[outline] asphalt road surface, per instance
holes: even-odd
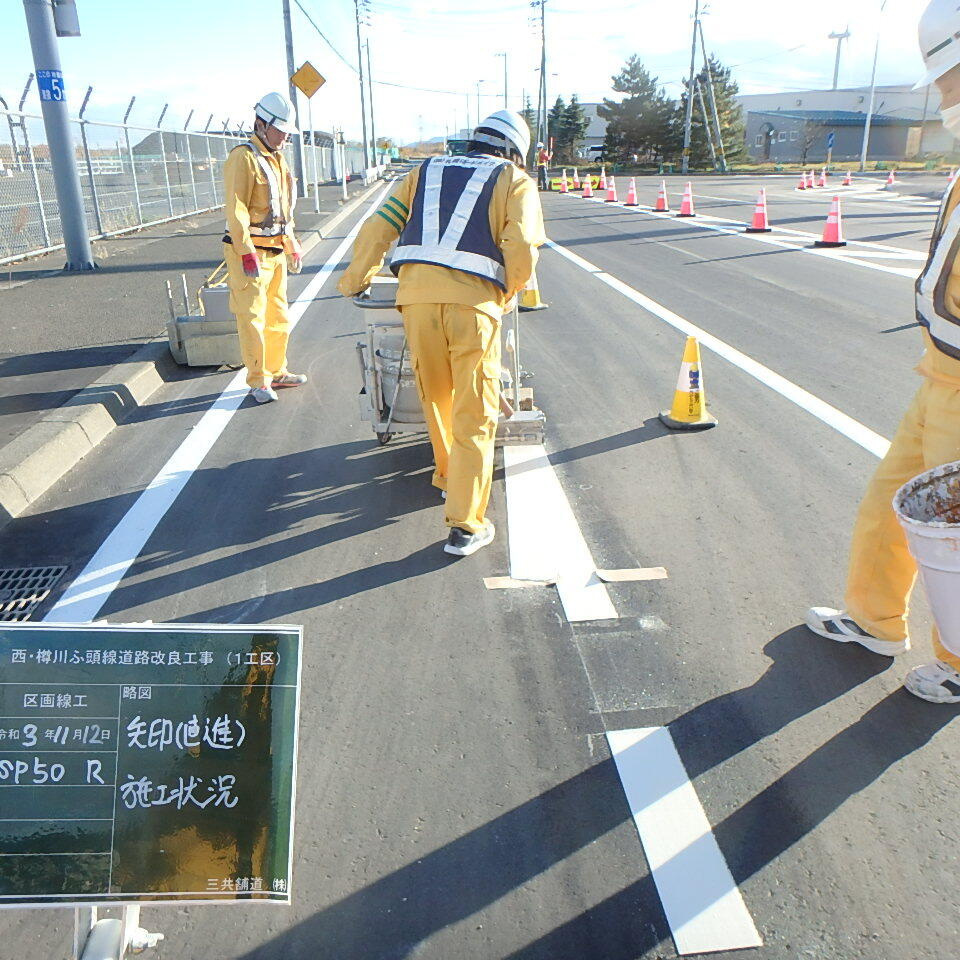
[[[499,470],[491,509],[499,534],[492,547],[460,562],[442,554],[442,507],[429,482],[429,448],[418,434],[378,447],[357,411],[358,372],[353,347],[364,316],[335,293],[336,271],[313,298],[292,338],[292,369],[309,373],[310,384],[263,408],[243,403],[97,612],[109,621],[302,622],[305,642],[293,906],[147,908],[143,925],[165,933],[164,958],[673,958],[684,921],[696,920],[682,898],[720,861],[731,877],[717,941],[747,919],[764,943],[751,951],[721,950],[717,957],[941,960],[955,955],[960,884],[956,806],[960,750],[950,728],[957,711],[916,701],[899,686],[909,666],[930,659],[927,607],[919,597],[913,615],[914,650],[894,662],[814,637],[800,625],[807,605],[840,602],[852,519],[866,481],[916,387],[920,336],[913,323],[912,289],[936,210],[927,191],[878,191],[878,178],[856,181],[843,198],[849,247],[823,255],[809,252],[835,190],[796,193],[792,178],[702,178],[695,181],[698,217],[689,221],[555,194],[543,201],[553,248],[544,250],[538,276],[549,309],[523,319],[524,360],[547,418],[549,460],[597,569],[665,566],[668,579],[607,585],[616,617],[574,622],[553,586],[488,591],[482,578],[510,574],[511,521]],[[5,564],[69,563],[68,586],[231,379],[215,372],[170,385],[2,535]],[[623,786],[654,790],[664,771],[612,756],[607,733],[652,729],[674,746],[686,773],[662,791],[643,846]],[[670,403],[683,348],[683,320],[704,332],[703,374],[715,431],[671,435],[656,418]],[[73,916],[66,910],[0,912],[0,955],[32,960],[67,955]],[[742,236],[760,183],[767,187],[773,234]],[[291,293],[302,292],[354,224],[317,246]],[[652,853],[688,831],[700,806],[710,827],[666,863]],[[657,181],[644,179],[640,203],[653,203]],[[668,181],[675,211],[683,183]]]

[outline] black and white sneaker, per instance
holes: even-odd
[[[495,530],[493,523],[487,520],[484,528],[481,532],[472,534],[462,528],[456,527],[451,528],[444,549],[446,553],[458,556],[469,556],[494,540]]]
[[[808,610],[805,620],[806,626],[817,635],[842,643],[854,642],[877,654],[893,657],[910,649],[909,641],[888,641],[873,636],[859,626],[846,611],[825,607],[813,607]]]

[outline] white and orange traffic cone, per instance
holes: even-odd
[[[717,420],[708,412],[702,376],[699,343],[695,337],[689,336],[686,339],[680,373],[671,409],[660,413],[659,418],[666,426],[676,430],[703,430],[717,425]]]
[[[631,177],[627,198],[624,205],[627,206],[638,206],[636,183],[635,178]]]
[[[606,191],[607,187],[607,179],[605,170],[605,166],[601,168],[600,180],[599,184],[598,189],[602,191]]]
[[[583,198],[593,199],[592,178],[589,174],[583,181],[583,190],[582,194]]]
[[[897,182],[895,176],[895,170],[891,169],[889,173],[888,177],[883,188],[887,190],[891,189],[895,186]]]
[[[801,171],[799,182],[796,188],[797,190],[804,191],[806,190],[806,178],[805,174]]]
[[[814,189],[817,185],[813,170],[811,168],[807,175],[807,185],[808,189]]]
[[[522,311],[533,311],[547,309],[548,305],[541,300],[536,274],[535,270],[530,279],[521,291],[518,301],[518,309]]]
[[[615,179],[612,175],[607,182],[607,188],[605,202],[610,203],[614,203],[618,202]]]
[[[565,194],[569,192],[568,182],[566,174],[566,170],[564,168],[560,182],[560,193]]]
[[[659,190],[656,205],[654,208],[655,212],[670,212],[670,211],[665,180],[661,180],[661,184]]]
[[[576,166],[573,170],[572,181],[572,186],[574,190],[579,190],[581,187],[580,179]]]
[[[746,228],[745,232],[749,233],[772,232],[768,222],[765,188],[761,188],[758,195],[755,208],[752,224]]]
[[[679,217],[696,217],[695,213],[692,189],[692,182],[687,182],[682,199],[680,212],[676,215]]]
[[[841,185],[844,187],[852,186],[852,171],[848,170]]]
[[[823,188],[827,188],[827,174],[826,167],[824,167],[821,172],[819,179],[819,187]]]
[[[842,232],[842,221],[840,207],[840,196],[834,195],[821,240],[815,242],[814,247],[841,247],[846,245]]]

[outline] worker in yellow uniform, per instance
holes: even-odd
[[[287,293],[288,255],[293,273],[301,271],[302,251],[293,231],[296,185],[281,151],[295,130],[292,105],[279,93],[268,93],[255,106],[254,130],[250,140],[232,149],[224,165],[224,186],[226,221],[224,251],[230,294],[230,308],[236,317],[242,357],[252,397],[260,404],[278,399],[274,388],[300,386],[308,381],[306,375],[288,372],[286,355],[289,332]]]
[[[878,654],[892,657],[910,648],[907,627],[908,600],[918,571],[891,503],[898,488],[927,469],[960,459],[960,220],[960,187],[955,176],[945,192],[933,236],[928,261],[916,284],[916,314],[926,348],[918,370],[924,379],[871,482],[859,509],[852,542],[844,610],[816,606],[808,611],[806,623],[815,633],[839,642],[854,642]],[[960,137],[960,14],[956,0],[931,0],[920,21],[920,47],[928,71],[917,87],[936,82],[941,94],[941,112],[944,125],[955,137]],[[960,703],[960,652],[946,649],[934,629],[933,644],[936,660],[910,670],[903,685],[919,698],[938,703]]]
[[[499,410],[500,364],[500,321],[506,305],[531,278],[537,259],[537,247],[545,241],[542,213],[536,186],[522,168],[530,143],[529,129],[518,113],[504,110],[491,114],[474,130],[465,156],[434,156],[409,173],[361,228],[355,243],[352,262],[338,285],[346,297],[364,291],[381,268],[388,248],[396,241],[390,269],[398,276],[397,303],[401,311],[435,462],[433,485],[446,492],[447,553],[465,557],[491,542],[496,531],[486,515],[492,483],[494,444]]]

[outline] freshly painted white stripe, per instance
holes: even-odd
[[[566,259],[684,334],[696,337],[702,345],[792,402],[878,457],[884,457],[891,442],[856,420],[723,341],[685,319],[555,242],[547,240],[547,245]]]
[[[714,836],[704,810],[683,765],[667,727],[654,727],[606,732],[607,739],[679,955],[687,955],[741,949],[762,946],[762,940]]]
[[[234,377],[104,541],[92,558],[43,619],[52,622],[84,623],[94,619],[198,467],[221,435],[249,391],[245,383],[245,371],[241,370]],[[297,324],[332,272],[340,263],[364,220],[371,215],[387,192],[387,188],[379,192],[365,213],[289,308],[291,330]]]
[[[604,585],[596,573],[596,565],[543,445],[510,445],[503,447],[509,527],[510,575],[515,580],[555,582],[568,621],[614,619],[618,616]]]

